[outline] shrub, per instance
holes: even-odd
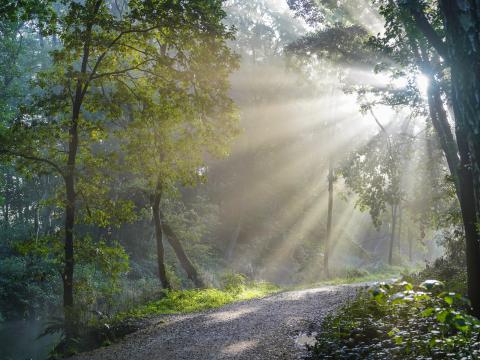
[[[460,294],[444,291],[443,283],[429,279],[418,286],[405,282],[398,282],[392,285],[383,283],[371,288],[368,293],[364,293],[356,300],[345,307],[341,314],[327,318],[322,326],[322,331],[317,338],[317,342],[311,349],[311,359],[478,359],[480,355],[480,322],[468,314],[469,302]]]
[[[237,294],[241,292],[245,289],[247,282],[247,278],[245,275],[232,272],[228,272],[223,275],[221,279],[222,287],[225,291]]]

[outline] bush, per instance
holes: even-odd
[[[0,317],[6,320],[31,318],[37,316],[42,313],[48,308],[56,306],[58,301],[56,296],[59,292],[60,286],[53,268],[41,259],[31,259],[22,257],[12,256],[2,259],[0,266]]]
[[[478,359],[480,355],[480,322],[468,314],[469,302],[462,295],[443,291],[443,283],[429,279],[418,286],[405,282],[398,282],[393,285],[380,284],[370,289],[368,293],[364,293],[356,300],[345,307],[341,314],[327,318],[322,325],[322,331],[317,338],[317,342],[311,349],[310,359]]]
[[[221,279],[222,287],[225,291],[237,294],[243,291],[245,288],[247,284],[247,278],[245,275],[232,272],[228,272],[223,275]]]
[[[345,271],[345,277],[348,279],[352,279],[365,277],[369,275],[369,272],[366,270],[358,268],[347,268]]]

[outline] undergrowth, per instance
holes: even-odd
[[[103,346],[107,346],[117,341],[123,337],[150,324],[149,318],[162,315],[173,314],[190,313],[220,307],[229,303],[262,297],[280,291],[279,287],[270,283],[248,281],[244,275],[231,273],[224,276],[222,289],[211,288],[203,289],[177,290],[164,290],[161,294],[160,298],[118,313],[112,316],[107,316],[100,313],[96,318],[92,318],[88,323],[79,326],[77,338],[68,342],[62,341],[52,353],[50,359],[57,359],[77,353],[91,350]],[[51,328],[46,330],[46,334],[57,331],[58,326],[62,326],[63,321],[56,321],[51,323]]]
[[[310,359],[460,359],[464,360],[480,359],[480,322],[468,314],[469,301],[460,294],[445,291],[444,286],[440,281],[428,280],[417,286],[404,281],[391,285],[382,283],[365,292],[335,315],[328,317],[324,322],[316,343],[310,350]]]
[[[279,288],[273,284],[261,282],[249,284],[241,287],[222,290],[213,288],[208,289],[180,290],[165,291],[165,295],[162,299],[151,302],[133,309],[129,311],[117,314],[115,318],[116,322],[126,318],[142,318],[156,315],[182,313],[188,313],[210,309],[220,307],[232,302],[245,300],[262,297],[275,292],[279,291]]]

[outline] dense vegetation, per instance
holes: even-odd
[[[398,281],[377,283],[371,286],[355,300],[347,305],[336,315],[330,317],[323,323],[315,345],[311,347],[310,358],[315,359],[378,359],[382,358],[403,359],[476,359],[480,356],[479,341],[480,321],[471,315],[471,302],[465,297],[466,291],[465,255],[462,238],[451,236],[445,246],[447,250],[445,255],[420,272],[412,274],[405,274]],[[439,278],[444,281],[433,280]]]
[[[477,356],[478,321],[474,317],[480,315],[480,84],[480,26],[477,0],[439,1],[207,0],[5,0],[0,5],[0,328],[16,321],[40,321],[45,334],[62,334],[56,352],[63,355],[113,341],[153,315],[201,310],[278,291],[278,286],[302,286],[327,280],[340,282],[383,277],[403,271],[418,273],[400,283],[381,285],[344,308],[345,315],[329,318],[311,356],[338,358],[432,358]]]

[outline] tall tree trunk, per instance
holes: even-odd
[[[475,203],[478,219],[480,208],[480,39],[478,35],[480,31],[480,12],[478,0],[441,0],[440,3],[444,18],[449,59],[451,67],[452,95],[452,102],[456,123],[459,128],[466,144],[466,150],[463,161],[471,167],[473,175],[473,179]]]
[[[188,278],[193,282],[196,287],[202,288],[206,287],[203,281],[199,275],[195,267],[186,254],[180,241],[174,232],[171,228],[166,222],[161,212],[160,211],[160,216],[162,223],[162,227],[167,239],[167,240],[172,247],[181,265],[187,274]]]
[[[333,214],[333,189],[334,175],[333,160],[331,157],[329,161],[328,186],[328,202],[327,225],[327,231],[325,240],[324,255],[324,268],[326,277],[330,278],[329,261],[331,245],[332,222]]]
[[[80,73],[84,76],[79,76],[76,82],[75,91],[72,103],[72,112],[69,131],[66,171],[64,175],[64,179],[66,194],[65,219],[64,260],[63,281],[63,292],[65,323],[65,334],[67,341],[73,340],[76,331],[73,307],[74,303],[73,291],[74,281],[74,231],[76,211],[76,192],[75,188],[76,166],[77,155],[79,144],[79,133],[78,126],[82,104],[88,87],[88,83],[85,79],[87,73],[90,54],[90,45],[94,18],[95,18],[103,0],[97,0],[94,7],[90,21],[86,29],[81,60]]]
[[[225,259],[228,261],[232,260],[233,256],[238,240],[241,231],[242,223],[242,219],[240,219],[237,224],[233,233],[231,236],[226,253]]]
[[[480,238],[476,224],[480,218],[480,39],[478,35],[480,31],[480,3],[476,0],[441,0],[440,5],[444,18],[446,33],[448,55],[451,68],[452,100],[452,105],[455,117],[457,141],[461,160],[460,173],[464,174],[461,178],[461,194],[462,212],[466,236],[467,268],[468,294],[476,316],[480,316],[480,249],[479,244]]]
[[[65,224],[64,255],[63,286],[63,301],[65,320],[65,333],[67,339],[72,339],[75,335],[73,307],[74,303],[73,298],[73,286],[74,264],[74,239],[75,209],[75,203],[76,199],[74,177],[73,173],[65,177],[66,195]]]
[[[450,97],[455,118],[456,136],[459,158],[442,139],[446,128],[450,134],[449,126],[442,126],[443,122],[435,126],[451,172],[456,182],[457,195],[460,202],[465,233],[466,245],[468,294],[472,304],[473,312],[476,316],[480,316],[480,251],[479,247],[480,235],[476,225],[480,217],[480,61],[480,39],[478,35],[480,31],[480,5],[478,0],[439,0],[445,27],[446,43],[437,35],[418,5],[409,6],[418,28],[423,33],[430,43],[447,62],[451,70],[451,92]],[[440,118],[445,111],[442,106],[438,107]],[[432,121],[437,120],[432,115]],[[452,162],[458,162],[456,167]],[[431,109],[430,95],[429,104]]]
[[[468,150],[460,129],[457,129],[457,139],[461,160],[460,174],[459,178],[460,182],[460,199],[461,209],[464,226],[466,243],[467,273],[468,296],[472,305],[474,315],[480,318],[480,258],[479,231],[477,226],[478,220],[478,214],[476,213],[474,185],[473,175],[469,163],[465,163],[465,158],[469,158],[466,154]]]
[[[392,224],[391,230],[389,247],[388,260],[389,265],[392,266],[393,264],[393,251],[395,239],[396,230],[397,212],[397,205],[393,205],[391,206],[392,218]]]
[[[440,90],[433,77],[429,89],[429,108],[433,126],[437,134],[442,148],[446,157],[450,172],[454,180],[456,190],[460,205],[465,233],[467,264],[467,276],[468,294],[476,316],[480,316],[480,251],[479,240],[480,238],[476,224],[478,219],[474,193],[474,184],[472,170],[470,166],[468,145],[466,139],[463,128],[457,123],[456,130],[457,142],[455,143],[448,121],[447,113],[443,106]]]
[[[157,247],[157,253],[158,273],[159,277],[162,287],[166,289],[170,289],[171,285],[169,281],[166,273],[165,262],[165,253],[163,243],[163,232],[161,220],[160,203],[161,197],[160,193],[153,196],[151,207],[152,205],[152,209],[155,231],[155,235]]]

